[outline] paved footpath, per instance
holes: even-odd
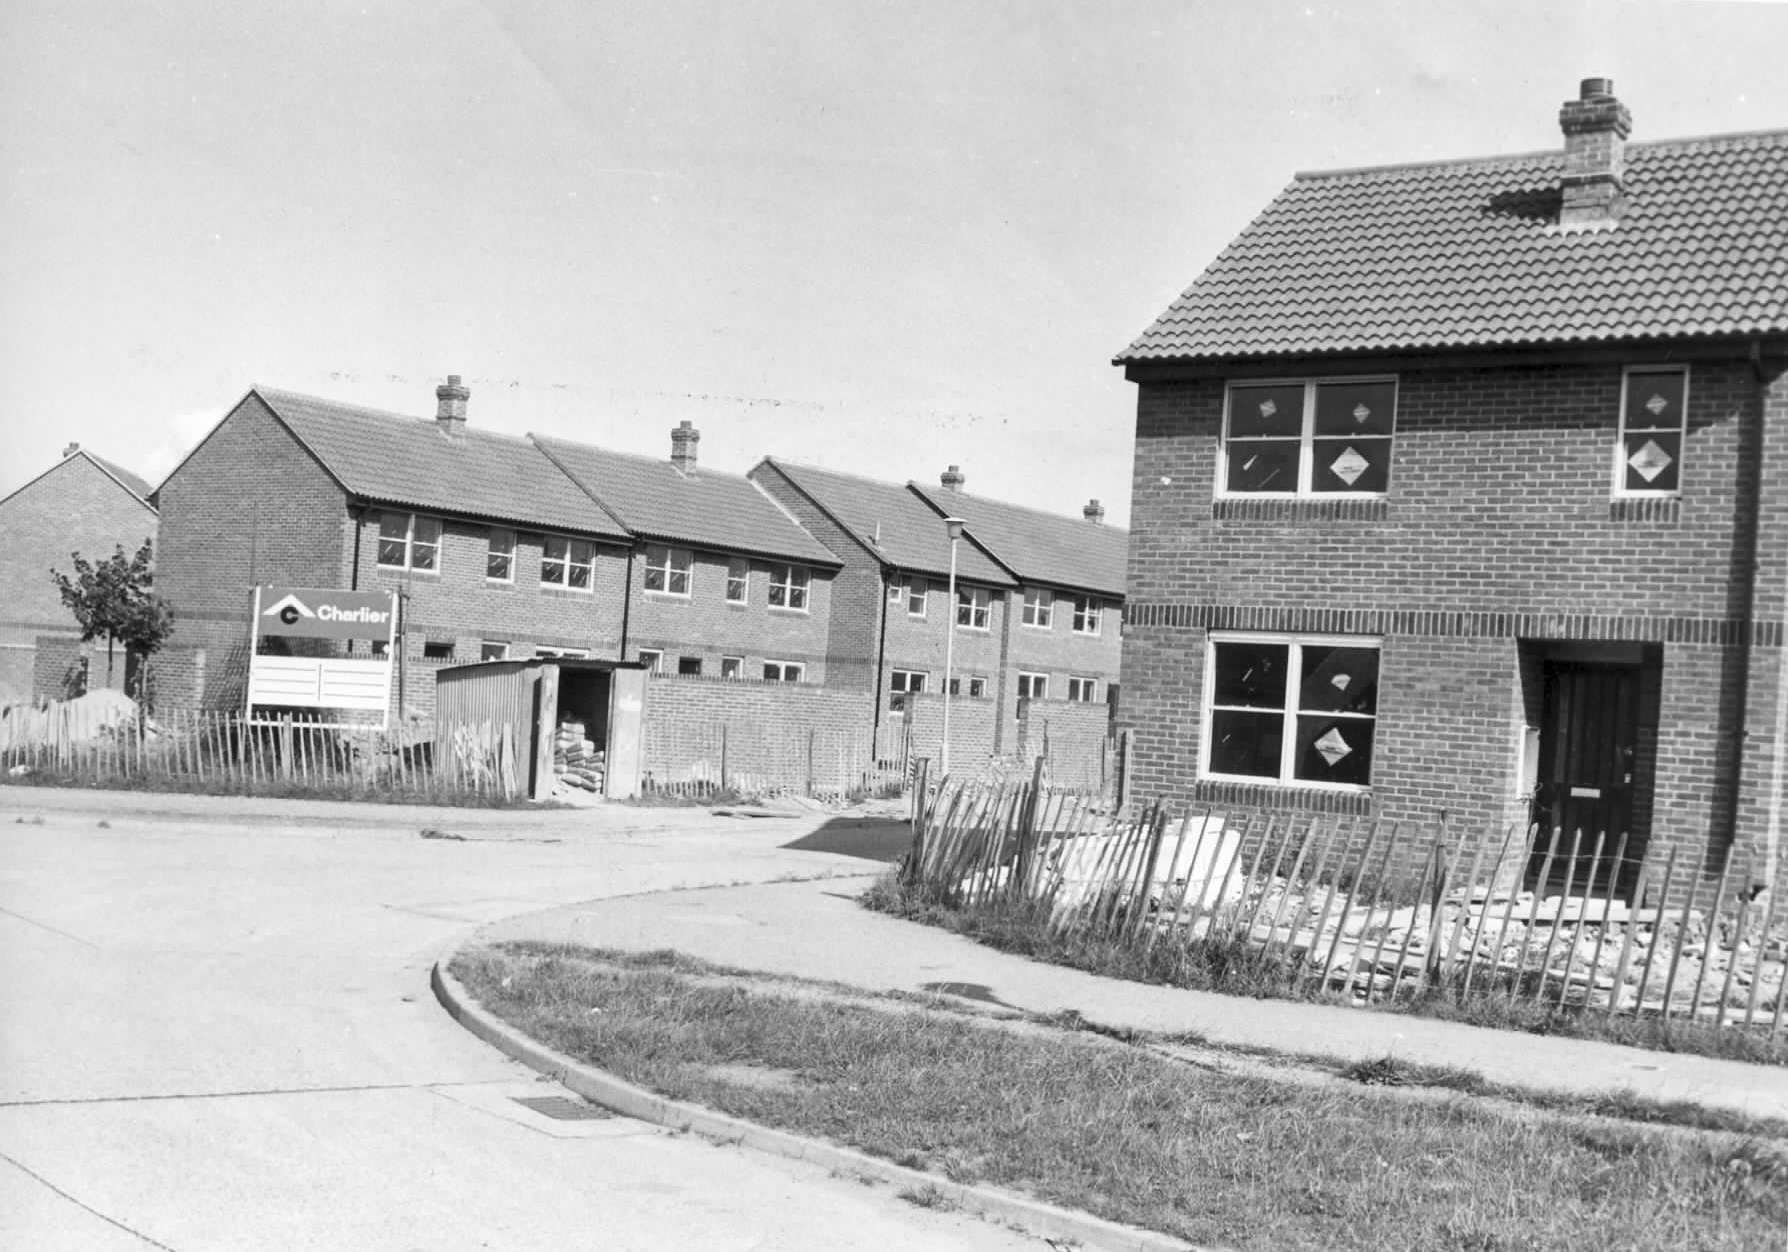
[[[596,901],[506,920],[479,931],[480,940],[534,939],[630,950],[669,948],[716,963],[758,971],[833,981],[872,990],[926,991],[941,983],[965,984],[1006,1005],[1043,1015],[1073,1009],[1094,1023],[1151,1032],[1196,1032],[1216,1044],[1252,1046],[1356,1060],[1394,1055],[1406,1061],[1469,1068],[1495,1082],[1573,1094],[1617,1090],[1788,1119],[1788,1070],[1593,1042],[1491,1030],[1429,1019],[1286,1001],[1256,1000],[1113,980],[1005,954],[943,931],[869,912],[853,901],[868,879],[770,884]]]

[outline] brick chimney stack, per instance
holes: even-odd
[[[1630,110],[1613,95],[1612,79],[1592,78],[1581,80],[1579,99],[1565,102],[1558,117],[1565,137],[1565,168],[1561,184],[1562,197],[1559,224],[1566,227],[1608,224],[1617,220],[1624,206],[1624,148],[1632,126]]]
[[[436,388],[437,404],[437,422],[444,433],[455,434],[463,432],[467,418],[467,403],[469,399],[469,389],[463,385],[459,375],[449,375],[446,383]]]
[[[953,464],[948,466],[945,472],[940,475],[941,486],[946,490],[959,492],[963,490],[966,480],[958,465]]]
[[[1095,498],[1090,500],[1083,508],[1083,516],[1086,520],[1095,524],[1102,524],[1105,516],[1105,510],[1100,501]]]
[[[64,460],[80,451],[80,444],[77,442],[70,442],[63,450],[62,455]]]
[[[698,462],[698,446],[701,436],[690,420],[685,419],[671,432],[672,442],[671,461],[676,468],[686,474],[692,474],[696,470]]]

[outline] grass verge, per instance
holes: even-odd
[[[1305,1086],[1265,1077],[1209,1074],[1150,1052],[1081,1033],[1012,1031],[964,1017],[794,996],[787,988],[715,981],[709,968],[683,957],[636,957],[620,964],[580,950],[517,947],[469,951],[454,961],[453,972],[488,1009],[548,1045],[655,1091],[777,1128],[820,1137],[961,1181],[983,1181],[1192,1241],[1238,1248],[1409,1249],[1734,1249],[1778,1246],[1788,1222],[1788,1146],[1777,1140],[1594,1123],[1479,1103],[1468,1097],[1413,1102],[1370,1088]]]
[[[969,910],[942,905],[923,891],[902,887],[890,873],[859,897],[863,906],[911,921],[942,928],[1000,950],[1109,977],[1251,997],[1337,1001],[1312,982],[1296,983],[1282,954],[1265,952],[1242,941],[1158,943],[1146,948],[1094,934],[1052,932],[1045,917],[1032,906],[994,902]],[[1627,1015],[1615,1016],[1514,1000],[1496,990],[1479,989],[1461,1003],[1446,989],[1431,989],[1418,998],[1369,1007],[1374,1011],[1412,1014],[1491,1028],[1610,1042],[1648,1049],[1788,1066],[1788,1041],[1733,1027],[1722,1028]]]

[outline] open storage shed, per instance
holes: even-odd
[[[615,798],[630,798],[639,792],[646,666],[637,662],[557,657],[491,661],[443,668],[436,672],[436,738],[444,746],[457,726],[511,727],[519,775],[525,772],[527,796],[532,799],[550,798],[557,783]]]

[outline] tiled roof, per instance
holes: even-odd
[[[687,475],[670,462],[625,454],[564,440],[534,436],[535,444],[573,480],[631,530],[639,535],[709,549],[770,555],[835,567],[840,561],[747,478],[700,468]]]
[[[1156,321],[1117,358],[1115,363],[1696,337],[1788,331],[1788,130],[1626,146],[1626,211],[1614,225],[1562,230],[1556,225],[1563,151],[1426,165],[1299,175]]]
[[[253,391],[295,434],[351,494],[373,501],[606,538],[628,540],[626,532],[528,440],[470,428],[449,437],[433,419],[418,419],[257,386]]]
[[[780,472],[886,564],[901,570],[946,579],[950,568],[950,544],[940,516],[904,485],[767,458],[765,464]],[[957,571],[959,579],[1002,587],[1013,586],[1013,578],[971,542],[958,544]]]
[[[1042,584],[1087,590],[1120,599],[1124,596],[1129,535],[1125,529],[972,495],[966,492],[911,484],[940,514],[963,517],[970,535],[1026,584]]]
[[[108,460],[82,450],[80,454],[87,457],[139,499],[147,503],[153,491],[151,484],[131,471],[127,470]]]

